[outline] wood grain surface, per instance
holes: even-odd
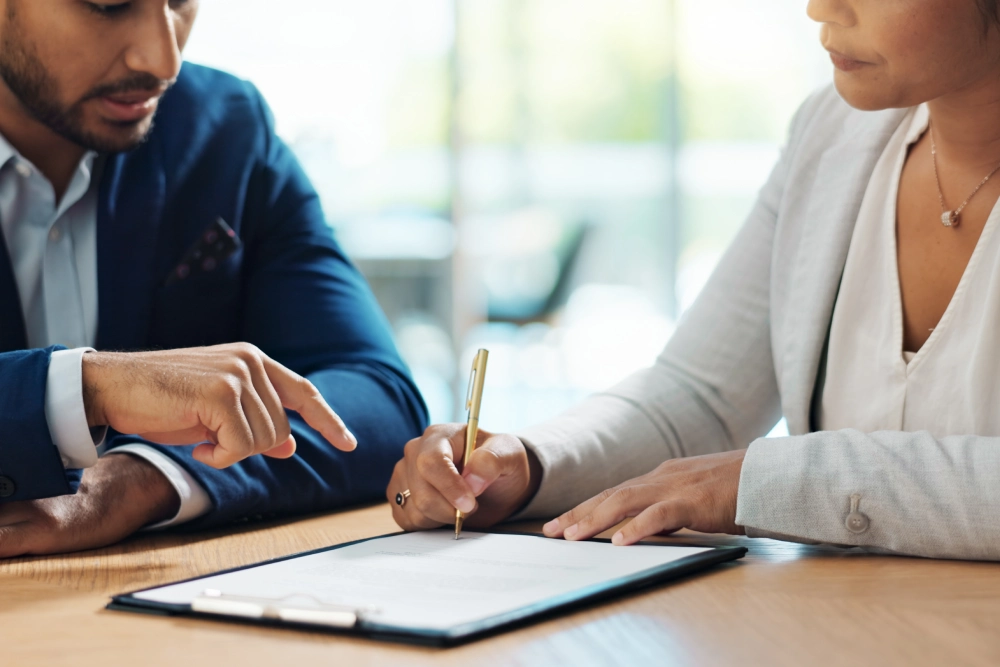
[[[417,648],[325,634],[105,611],[111,595],[307,550],[396,531],[387,506],[381,505],[351,511],[201,534],[147,534],[106,549],[64,556],[0,561],[0,665],[6,667],[68,665],[77,667],[126,665],[182,667],[280,665],[436,665],[757,665],[1000,665],[1000,565],[887,557],[831,548],[686,533],[669,541],[704,544],[742,544],[751,549],[747,558],[687,579],[453,649]],[[510,530],[538,530],[538,524],[513,524]]]

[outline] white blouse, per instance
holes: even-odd
[[[925,104],[908,112],[879,160],[867,188],[853,234],[833,317],[819,420],[820,430],[856,429],[866,433],[881,431],[928,431],[935,436],[960,435],[1000,436],[1000,336],[1000,236],[995,232],[1000,215],[1000,204],[995,205],[954,295],[940,321],[918,353],[903,351],[903,323],[896,250],[896,207],[899,183],[908,148],[927,130],[929,114]]]

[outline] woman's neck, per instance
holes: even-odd
[[[1000,78],[985,84],[957,91],[928,102],[928,106],[938,152],[945,161],[971,166],[994,167],[1000,160]]]

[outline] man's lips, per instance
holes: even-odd
[[[96,98],[105,116],[112,120],[120,122],[136,122],[151,115],[155,111],[162,92],[139,91],[139,92],[116,94],[103,96]]]
[[[827,49],[830,55],[831,61],[837,69],[846,72],[855,71],[873,64],[855,59],[831,49]]]

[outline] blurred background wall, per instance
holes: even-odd
[[[205,0],[185,58],[226,70],[256,83],[270,102],[280,135],[293,147],[321,195],[330,224],[377,293],[436,422],[461,419],[468,365],[478,346],[492,350],[481,424],[489,430],[509,430],[540,420],[652,363],[742,222],[778,155],[790,117],[807,94],[830,80],[831,67],[801,0],[367,0]]]

